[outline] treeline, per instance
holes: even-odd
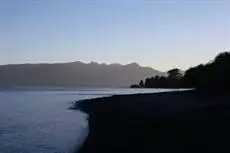
[[[166,76],[157,76],[149,78],[146,78],[144,82],[142,79],[138,85],[133,85],[130,87],[135,88],[194,88],[201,89],[199,88],[212,89],[229,89],[230,87],[230,52],[225,52],[218,55],[217,55],[215,59],[208,63],[203,65],[203,64],[191,68],[184,72],[184,74],[178,69],[177,68],[167,71],[168,75]]]

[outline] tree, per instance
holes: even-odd
[[[145,86],[143,80],[141,80],[139,84],[140,87],[144,87]]]
[[[155,78],[155,80],[159,80],[160,78],[160,76],[156,75]]]
[[[176,68],[172,69],[167,72],[168,76],[167,77],[161,76],[162,77],[157,76],[145,79],[145,85],[143,81],[140,82],[140,87],[153,88],[192,88],[210,90],[210,89],[219,90],[230,90],[230,52],[225,52],[217,55],[215,59],[206,64],[201,64],[195,67],[193,67],[187,70],[184,75],[182,75],[180,70]]]
[[[168,73],[168,77],[170,78],[174,78],[173,79],[182,77],[182,75],[179,69],[175,68],[170,70],[166,73]]]
[[[220,54],[216,56],[216,58],[210,62],[204,65],[201,65],[188,69],[185,74],[183,78],[183,80],[184,84],[188,87],[196,88],[209,89],[219,89],[217,90],[226,89],[230,89],[230,53],[228,52],[224,52],[226,53],[220,53]]]
[[[230,56],[230,52],[225,52],[223,53],[219,53],[221,54],[217,55],[214,61],[214,63],[219,63],[217,64],[221,63],[225,63],[226,65],[226,63],[230,64],[230,60],[229,62]]]

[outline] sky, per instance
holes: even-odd
[[[134,62],[138,63],[143,66],[149,66],[162,71],[177,67],[184,70],[192,66],[207,62],[215,57],[219,52],[230,51],[230,0],[129,0],[0,0],[0,64],[39,63],[48,63],[71,62],[76,61],[89,62],[93,61],[101,63],[117,63],[126,64]]]

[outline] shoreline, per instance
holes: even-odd
[[[78,109],[88,114],[89,134],[82,146],[77,152],[80,153],[119,152],[123,151],[128,152],[196,152],[200,151],[209,152],[223,152],[230,151],[228,144],[230,121],[230,96],[229,92],[205,92],[193,90],[191,91],[183,91],[147,94],[119,95],[76,102],[75,109]]]

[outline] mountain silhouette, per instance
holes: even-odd
[[[127,87],[131,84],[137,82],[141,79],[152,76],[159,75],[164,75],[164,73],[153,69],[149,67],[142,67],[136,63],[126,64],[128,65],[114,64],[109,65],[105,64],[99,64],[95,62],[92,62],[88,64],[77,61],[78,62],[66,63],[44,64],[24,64],[4,65],[0,66],[0,87],[14,87],[37,86],[49,86],[72,87],[80,87],[84,86],[89,87]]]

